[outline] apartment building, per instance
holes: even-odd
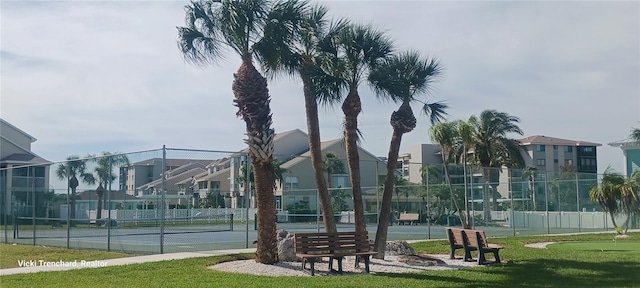
[[[607,144],[613,147],[617,147],[621,149],[623,153],[624,157],[624,169],[623,173],[628,177],[635,171],[640,170],[640,143],[634,141],[630,139],[621,140]]]

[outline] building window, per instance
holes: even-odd
[[[299,187],[298,178],[294,176],[288,176],[286,177],[285,178],[285,183],[284,188],[291,189],[296,189]]]
[[[554,159],[554,163],[558,163],[558,159]]]
[[[553,149],[556,150],[558,149],[558,146],[557,145],[553,145]]]
[[[351,187],[350,185],[350,181],[348,175],[332,175],[331,183],[331,187],[334,188],[347,188]]]
[[[571,146],[564,146],[564,151],[569,153],[573,151],[573,147]]]
[[[537,159],[537,165],[540,166],[546,166],[546,162],[545,159]]]
[[[594,147],[580,147],[580,150],[583,152],[592,152],[594,151]]]
[[[536,151],[540,152],[544,152],[545,150],[545,145],[536,145]]]
[[[573,160],[571,159],[566,159],[565,162],[565,166],[573,166]]]

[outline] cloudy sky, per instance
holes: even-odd
[[[230,52],[217,66],[196,67],[183,61],[176,43],[176,26],[184,25],[184,1],[69,1],[63,2],[1,1],[0,67],[1,77],[1,117],[38,139],[32,150],[50,161],[59,161],[73,154],[84,155],[103,151],[124,152],[170,147],[234,151],[243,148],[244,122],[236,118],[231,89],[232,75],[239,65],[239,57]],[[439,58],[446,71],[426,98],[431,101],[446,101],[450,106],[450,120],[465,119],[486,109],[496,109],[521,118],[520,125],[526,136],[539,135],[601,143],[598,153],[599,171],[609,165],[622,172],[623,157],[620,150],[606,144],[628,137],[631,128],[640,126],[640,3],[634,2],[526,2],[504,1],[498,2],[418,1],[408,2],[334,1],[325,3],[334,16],[374,25],[388,32],[398,49],[416,49],[426,56]],[[388,121],[395,105],[380,103],[364,84],[360,90],[363,101],[363,113],[360,117],[364,148],[379,156],[386,156],[392,131]],[[282,77],[269,83],[275,130],[306,129],[300,80]],[[321,130],[323,141],[340,137],[341,110],[337,107],[322,109]],[[429,142],[427,118],[421,115],[418,127],[403,138],[403,150],[412,145]]]

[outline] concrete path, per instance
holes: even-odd
[[[16,274],[32,273],[50,271],[61,271],[78,269],[116,266],[141,263],[183,259],[201,257],[246,253],[254,253],[256,248],[249,248],[247,249],[222,250],[195,252],[185,252],[161,254],[138,256],[101,260],[86,260],[70,262],[47,262],[39,263],[39,260],[34,260],[25,263],[25,267],[12,268],[4,269],[0,269],[0,276]]]

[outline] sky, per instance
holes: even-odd
[[[70,156],[104,152],[130,152],[167,147],[229,151],[244,149],[245,122],[236,117],[231,86],[234,71],[240,66],[240,57],[229,49],[216,65],[198,67],[184,61],[176,43],[176,26],[184,26],[184,6],[189,1],[75,1],[53,2],[2,0],[0,4],[0,117],[38,139],[31,149],[46,160],[60,161]],[[486,109],[494,109],[520,118],[524,135],[508,135],[514,138],[538,135],[600,143],[598,150],[599,173],[609,166],[618,171],[623,171],[623,155],[620,149],[606,144],[627,138],[632,127],[640,127],[640,2],[473,1],[469,2],[453,1],[323,1],[333,17],[343,17],[384,30],[394,42],[396,51],[415,50],[424,56],[438,58],[445,71],[422,98],[428,101],[445,101],[450,107],[448,120],[466,119]],[[398,105],[379,101],[364,83],[359,90],[363,103],[363,111],[359,118],[363,148],[376,155],[386,157],[392,133],[389,118]],[[268,81],[275,132],[295,129],[306,130],[301,80],[283,76]],[[320,122],[322,140],[329,140],[341,137],[342,111],[337,107],[321,107]],[[403,137],[401,153],[414,144],[430,143],[428,117],[419,114],[417,128]]]

